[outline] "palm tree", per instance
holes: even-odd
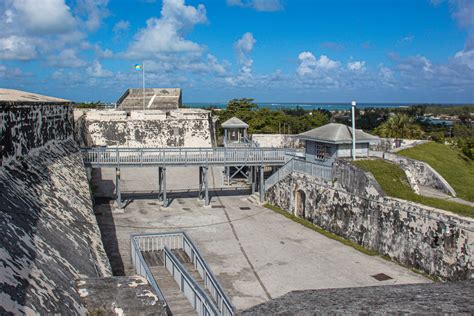
[[[422,137],[424,133],[421,128],[420,125],[415,122],[414,118],[409,116],[405,114],[395,114],[375,129],[375,133],[382,137],[395,138],[399,138],[418,139]]]

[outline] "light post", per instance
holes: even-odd
[[[352,113],[352,158],[355,162],[356,158],[356,147],[355,128],[355,113],[356,101],[352,101],[351,103]]]

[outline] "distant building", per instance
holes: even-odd
[[[233,117],[221,124],[224,130],[224,146],[232,146],[239,143],[247,143],[247,130],[249,125],[236,117]]]
[[[306,159],[312,161],[319,160],[323,160],[331,158],[337,158],[352,157],[352,128],[343,124],[335,123],[330,123],[298,135],[298,138],[306,143],[305,147]],[[369,156],[369,143],[379,141],[378,137],[364,132],[361,130],[356,129],[355,133],[356,143],[356,156],[361,157],[365,157]]]
[[[145,110],[165,110],[165,111],[177,109],[182,106],[182,92],[180,88],[146,88],[144,93],[143,89],[134,88],[132,89],[127,89],[117,102],[117,109],[125,111],[140,110],[144,109],[143,99],[145,98]]]

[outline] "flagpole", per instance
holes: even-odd
[[[142,65],[143,79],[142,77],[143,81],[143,110],[145,110],[145,65],[143,61]]]

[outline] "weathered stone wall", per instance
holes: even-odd
[[[73,139],[73,111],[67,103],[56,103],[24,102],[16,102],[2,103],[0,110],[0,124],[2,152],[2,163],[0,172],[0,315],[48,315],[52,314],[73,315],[85,314],[86,310],[74,286],[74,280],[83,277],[101,277],[111,275],[111,269],[102,244],[100,233],[93,210],[87,178],[79,149]]]
[[[82,114],[76,114],[76,126],[75,135],[80,145],[89,147],[96,146],[145,147],[211,147],[213,142],[213,127],[210,112],[197,109],[181,109],[167,112],[157,110],[143,111],[134,111],[129,115],[122,111],[86,111]]]
[[[295,214],[300,214],[315,224],[327,230],[391,258],[403,264],[447,280],[459,280],[473,278],[473,263],[474,221],[450,213],[397,199],[380,196],[375,188],[366,190],[366,194],[362,194],[360,188],[355,195],[343,189],[343,185],[339,182],[325,181],[298,173],[292,173],[266,191],[266,200],[270,203]],[[295,203],[297,190],[305,193],[304,213],[301,209],[301,202]]]
[[[71,139],[66,141],[52,142],[42,148],[36,148],[34,152],[15,160],[0,168],[0,259],[0,314],[59,314],[68,315],[85,314],[85,309],[74,287],[74,280],[83,277],[99,277],[111,275],[111,270],[102,243],[99,229],[93,211],[88,184],[80,153],[74,141]]]
[[[20,156],[26,155],[30,150],[44,145],[51,140],[64,140],[72,137],[73,127],[73,114],[71,106],[67,103],[14,102],[10,102],[0,101],[0,141],[1,157],[0,166],[5,164],[10,160]]]
[[[286,148],[300,148],[304,145],[298,140],[297,135],[279,134],[252,134],[251,137],[253,141],[257,143],[261,147],[265,147]]]
[[[461,282],[448,282],[425,284],[412,284],[346,288],[293,291],[251,308],[237,313],[237,315],[331,315],[470,315],[474,314],[474,282],[469,281]]]
[[[394,163],[400,166],[405,173],[412,189],[419,195],[420,190],[419,186],[423,186],[432,188],[454,196],[456,196],[456,192],[444,178],[428,164],[424,162],[387,152],[371,152],[372,156],[378,157]]]

